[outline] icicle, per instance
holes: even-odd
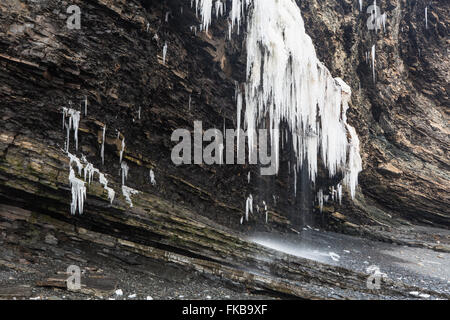
[[[70,122],[69,127],[74,129],[74,138],[76,146],[76,150],[78,150],[78,133],[80,117],[80,112],[72,109],[68,111],[70,115],[69,124]]]
[[[153,186],[157,185],[156,184],[155,175],[153,170],[150,170],[149,176],[150,174],[150,181]]]
[[[141,105],[138,110],[138,118],[140,121],[141,117]]]
[[[126,162],[122,162],[121,165],[121,171],[122,181],[122,185],[124,185],[126,180],[127,180],[128,177],[129,167]]]
[[[115,196],[115,192],[112,188],[106,187],[105,188],[105,189],[108,193],[108,199],[110,200],[110,204],[112,204],[114,200]]]
[[[237,129],[236,127],[237,133],[237,152],[239,155],[239,150],[240,142],[239,144],[240,138],[241,120],[242,101],[242,96],[240,92],[238,90],[237,93]]]
[[[351,128],[346,121],[347,100],[351,92],[350,88],[341,78],[334,78],[329,71],[318,59],[311,38],[307,35],[301,13],[296,1],[290,0],[231,0],[229,38],[236,25],[238,35],[244,12],[251,7],[247,24],[246,50],[247,54],[247,79],[244,90],[236,89],[237,119],[237,129],[243,127],[248,129],[249,149],[255,149],[253,130],[268,120],[271,143],[270,149],[276,156],[275,170],[279,172],[280,146],[280,123],[287,123],[296,160],[297,170],[301,170],[304,164],[308,164],[307,170],[311,181],[315,183],[319,154],[332,178],[339,172],[347,172],[358,167],[348,163],[347,153],[350,143],[347,137]],[[196,11],[201,13],[203,29],[207,29],[211,22],[212,0],[195,0]],[[371,12],[377,25],[386,24],[386,15],[379,17],[374,0],[375,12]],[[245,123],[241,123],[241,114],[244,103],[246,108],[245,113]],[[375,63],[375,51],[372,58]],[[255,150],[248,150],[251,155]],[[350,174],[353,178],[357,173]]]
[[[425,15],[426,29],[428,29],[428,8],[426,5],[425,10]]]
[[[363,0],[359,0],[360,11],[364,10],[363,9]]]
[[[317,196],[317,200],[318,198],[320,212],[323,212],[323,204],[324,200],[323,191],[322,189],[319,189]]]
[[[102,139],[101,154],[102,164],[104,164],[104,149],[105,145],[106,131],[106,124],[103,128]]]
[[[70,108],[63,108],[63,129],[64,127],[65,117],[69,116],[69,122],[67,130],[67,132],[66,153],[69,149],[69,139],[70,131],[73,127],[74,133],[74,138],[76,146],[76,150],[78,150],[78,133],[80,118],[80,112]]]
[[[102,173],[97,169],[92,164],[88,162],[85,156],[83,155],[81,160],[73,154],[67,153],[69,160],[70,169],[71,171],[69,177],[72,187],[72,212],[75,212],[77,207],[81,208],[80,213],[82,215],[83,207],[83,202],[80,203],[79,195],[84,195],[83,200],[86,198],[85,183],[81,180],[76,178],[71,164],[75,163],[77,167],[78,171],[78,175],[82,176],[82,171],[84,171],[84,180],[91,184],[94,179],[96,172],[99,177],[99,182],[108,193],[108,198],[112,205],[115,195],[115,191],[111,188],[108,187],[108,181],[103,173]],[[84,167],[81,162],[87,163]]]
[[[165,42],[163,49],[163,63],[165,66],[166,62],[167,50],[168,49],[167,42]]]
[[[67,153],[67,154],[69,158],[69,163],[70,167],[74,161],[77,166],[78,172],[78,174],[81,176],[83,168],[83,166],[80,161],[79,158],[74,155],[70,154],[72,153]]]
[[[77,178],[76,178],[74,170],[70,166],[70,170],[69,179],[71,185],[72,191],[71,214],[75,215],[78,209],[79,215],[83,214],[84,204],[84,202],[86,198],[86,191],[85,182]]]
[[[381,23],[383,27],[383,30],[385,33],[386,29],[386,25],[387,17],[386,13],[383,13],[383,15],[381,15]],[[380,27],[381,29],[381,26]]]
[[[376,49],[375,45],[373,45],[371,51],[372,64],[373,76],[373,81],[375,84],[376,80],[376,76],[375,65],[376,59],[375,55],[376,53]]]
[[[99,173],[99,172],[91,163],[87,163],[87,164],[84,168],[84,180],[88,182],[88,184],[91,184],[92,181],[95,173]]]
[[[358,184],[358,176],[362,169],[362,160],[359,151],[360,150],[359,143],[359,139],[354,128],[349,126],[347,128],[350,134],[349,155],[349,160],[347,164],[347,167],[343,183],[349,188],[352,199],[354,199],[356,192],[356,188]]]
[[[84,100],[85,104],[85,109],[84,107],[85,112],[84,113],[86,117],[87,115],[88,105],[87,96],[85,96],[85,102]]]
[[[216,14],[216,18],[218,18],[218,17],[223,15],[224,10],[224,6],[221,0],[216,0],[215,5]]]
[[[122,187],[122,193],[125,198],[126,202],[128,203],[130,207],[133,207],[133,204],[131,198],[132,195],[136,195],[139,194],[139,191],[136,190],[131,188],[124,185]]]
[[[62,127],[64,131],[65,127],[65,119],[67,115],[67,110],[69,110],[65,107],[63,107],[62,110]]]
[[[337,197],[339,200],[339,204],[342,204],[342,185],[340,184],[338,184],[337,189]]]
[[[211,24],[212,10],[212,4],[213,0],[196,0],[196,12],[200,11],[200,12],[202,19],[202,29],[206,31],[208,31],[209,25]]]
[[[69,126],[67,126],[66,130],[66,134],[65,149],[66,154],[69,151],[70,147],[70,130]]]
[[[115,191],[111,188],[108,187],[108,181],[103,173],[97,171],[99,175],[99,180],[100,184],[102,184],[104,189],[107,191],[108,195],[108,199],[109,199],[111,204],[112,204],[115,197]]]
[[[125,148],[125,138],[123,138],[121,146],[120,157],[120,163],[122,163],[123,155]],[[120,134],[119,132],[118,135]]]
[[[268,210],[267,205],[265,201],[263,201],[264,208],[265,214],[265,221],[267,225],[268,222]]]
[[[247,181],[248,179],[248,184],[250,184],[251,176],[251,172],[248,172]]]
[[[294,196],[298,195],[297,194],[297,166],[295,163],[294,168]]]
[[[99,172],[98,171],[99,177],[99,183],[103,185],[104,188],[107,187],[108,183],[108,181],[103,173]]]
[[[346,123],[343,101],[343,94],[349,87],[339,78],[334,79],[324,65],[318,61],[311,38],[307,35],[299,8],[294,1],[283,1],[268,0],[264,1],[253,1],[253,10],[247,32],[247,81],[245,93],[245,119],[248,130],[255,128],[268,117],[270,121],[271,150],[276,154],[276,172],[279,168],[280,136],[279,132],[281,123],[286,122],[289,128],[299,170],[303,166],[304,160],[307,160],[310,179],[313,183],[317,174],[318,153],[320,149],[322,159],[331,176],[345,170],[347,149],[348,145]],[[240,101],[237,105],[237,118],[239,123]],[[254,148],[249,134],[249,148]]]
[[[246,202],[246,206],[245,217],[246,221],[248,221],[249,213],[253,213],[253,198],[251,194],[247,199]]]

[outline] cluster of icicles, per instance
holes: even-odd
[[[242,123],[247,130],[250,156],[254,151],[256,139],[254,132],[268,120],[271,139],[271,151],[276,153],[276,167],[278,172],[280,146],[283,138],[280,133],[282,124],[287,125],[288,129],[285,139],[292,142],[297,164],[293,165],[295,176],[300,168],[307,168],[311,182],[315,182],[318,169],[318,156],[320,156],[332,178],[339,172],[345,173],[343,183],[349,190],[352,198],[354,198],[362,163],[359,151],[359,139],[354,128],[347,123],[346,113],[351,95],[351,88],[341,78],[333,78],[328,69],[318,60],[312,40],[306,33],[304,24],[299,7],[294,0],[232,0],[229,22],[230,28],[239,32],[243,19],[247,16],[247,35],[246,40],[247,62],[247,80],[243,91],[237,93],[237,121],[239,130]],[[202,18],[203,24],[202,28],[207,31],[213,11],[212,0],[196,0],[195,5]],[[216,0],[215,10],[222,14],[226,9],[220,0]],[[245,104],[244,122],[241,121],[241,107]]]
[[[103,187],[108,195],[108,199],[112,205],[115,197],[115,192],[112,188],[108,187],[108,181],[104,173],[101,172],[90,163],[83,154],[81,160],[75,155],[69,153],[70,134],[73,128],[74,134],[75,148],[78,152],[78,131],[81,115],[80,111],[69,108],[63,107],[62,115],[63,127],[67,133],[65,145],[65,151],[69,159],[69,179],[72,191],[71,214],[74,215],[77,213],[82,214],[84,210],[84,204],[87,195],[86,182],[89,186],[93,182],[96,176],[98,176],[98,181]],[[120,155],[122,182],[122,193],[127,203],[133,208],[131,196],[140,192],[125,185],[125,182],[128,176],[129,167],[123,159],[123,155],[125,148],[125,140],[123,137],[121,146]],[[106,135],[106,126],[104,126],[102,136],[101,156],[102,164],[104,164],[104,147]],[[150,169],[150,183],[154,186],[156,183],[154,171]],[[87,113],[87,98],[85,104],[85,116]],[[120,136],[120,132],[118,132],[118,139]],[[74,163],[77,171],[74,170]],[[68,118],[68,122],[66,124],[66,118]],[[77,172],[79,177],[77,179]]]

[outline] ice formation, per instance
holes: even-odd
[[[211,22],[212,12],[212,6],[213,0],[195,0],[196,9],[198,12],[199,10],[202,17],[202,30],[204,30],[208,31],[209,26]]]
[[[85,182],[77,178],[76,179],[75,173],[72,167],[70,167],[69,181],[70,181],[72,191],[71,214],[75,215],[78,209],[79,215],[83,214],[84,204],[84,202],[86,198],[86,191]]]
[[[73,127],[74,133],[74,138],[76,146],[76,150],[78,150],[78,133],[80,118],[80,112],[70,108],[63,107],[63,130],[65,127],[65,118],[69,116],[69,120],[67,130],[66,151],[70,150],[69,149],[69,145],[70,131]]]
[[[125,139],[124,137],[121,144],[120,159],[120,163],[122,163],[123,155],[125,148]],[[118,134],[119,137],[120,133],[120,131]]]
[[[246,205],[245,216],[246,221],[248,221],[249,213],[253,213],[253,198],[251,194],[247,199],[246,201]]]
[[[377,46],[373,45],[371,51],[372,66],[373,76],[373,80],[375,83],[376,79],[376,73],[375,69],[376,57],[376,47]]]
[[[167,50],[168,49],[167,42],[165,42],[163,49],[163,63],[165,66],[166,62]]]
[[[157,185],[156,184],[155,175],[153,170],[150,170],[149,176],[150,174],[150,181],[153,186]]]
[[[126,162],[122,162],[121,165],[121,171],[122,181],[122,185],[124,185],[126,180],[127,180],[128,176],[129,167]]]
[[[359,153],[359,140],[355,130],[347,122],[346,113],[352,90],[342,79],[333,77],[327,68],[319,61],[311,38],[307,35],[300,9],[294,0],[233,0],[230,14],[231,30],[237,26],[237,33],[247,11],[247,36],[246,40],[247,62],[247,80],[243,90],[236,89],[237,117],[237,129],[243,124],[248,133],[249,155],[255,152],[255,131],[268,120],[271,150],[275,155],[277,173],[279,168],[280,141],[282,124],[287,126],[286,136],[290,135],[296,160],[296,171],[303,168],[308,170],[311,181],[315,182],[318,169],[318,155],[322,159],[331,177],[342,171],[345,175],[344,184],[349,188],[353,197],[358,175],[361,170],[361,159]],[[212,0],[197,0],[196,7],[201,14],[204,30],[211,24]],[[244,121],[240,121],[243,106],[245,106]],[[386,18],[382,16],[376,22],[383,24]],[[374,47],[372,49],[373,68],[375,59]]]
[[[91,163],[87,163],[87,164],[84,168],[84,180],[88,182],[88,184],[91,184],[92,181],[95,173],[99,173],[98,169],[95,168]]]
[[[276,167],[278,172],[280,143],[280,128],[282,123],[286,123],[289,128],[297,161],[297,168],[307,165],[310,178],[314,183],[317,172],[317,157],[319,152],[332,177],[339,171],[346,171],[347,157],[349,146],[347,135],[349,126],[346,121],[346,113],[351,93],[350,87],[340,78],[333,78],[328,70],[317,58],[311,38],[306,34],[300,10],[294,1],[283,1],[267,0],[265,1],[253,1],[253,11],[249,22],[247,41],[247,81],[245,93],[245,121],[249,137],[249,149],[254,148],[254,132],[267,116],[270,118],[271,150],[276,153]],[[351,155],[359,158],[359,150]],[[350,177],[357,176],[358,171]]]
[[[80,160],[76,156],[71,154],[72,153],[67,153],[67,154],[69,158],[69,163],[70,167],[75,161],[76,166],[77,164],[78,174],[81,176],[83,168],[83,165],[82,165]]]
[[[363,0],[359,0],[360,11],[364,10],[363,9]]]
[[[131,206],[129,207],[133,207],[133,204],[131,198],[132,195],[135,195],[139,193],[140,192],[136,190],[131,188],[124,185],[122,185],[122,191],[124,198],[125,196],[126,202]]]
[[[223,15],[224,13],[224,3],[220,0],[216,0],[215,4],[216,18],[218,18],[218,17]]]
[[[108,199],[109,199],[111,204],[113,203],[115,196],[115,192],[112,188],[108,187],[108,181],[103,173],[99,172],[98,171],[99,176],[99,180],[100,184],[102,184],[105,190],[107,191],[108,195]]]
[[[426,29],[428,29],[428,7],[425,7],[425,17]]]
[[[101,154],[102,164],[104,164],[104,149],[105,145],[106,131],[106,124],[103,128],[102,139]]]
[[[85,96],[85,102],[84,100],[85,106],[85,116],[87,116],[88,105],[87,96]]]
[[[318,199],[320,212],[324,211],[323,210],[324,199],[323,190],[321,189],[320,188],[318,193],[317,196]]]
[[[111,188],[108,187],[108,181],[103,173],[102,173],[97,169],[92,164],[88,162],[85,156],[82,156],[81,160],[73,154],[67,153],[69,160],[70,171],[69,176],[69,180],[71,184],[72,188],[72,194],[71,213],[75,214],[78,207],[80,215],[83,213],[83,209],[84,201],[86,198],[86,191],[85,182],[91,183],[94,179],[96,173],[98,176],[99,182],[108,193],[108,198],[112,205],[115,195],[115,191]],[[82,172],[84,177],[84,181],[80,179],[76,178],[75,172],[72,167],[73,164],[75,164],[77,168],[79,176],[82,176]],[[85,165],[82,164],[83,161]]]

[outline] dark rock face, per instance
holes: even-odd
[[[449,227],[448,196],[449,176],[448,149],[448,78],[449,63],[446,51],[447,45],[449,10],[443,2],[411,1],[379,1],[382,12],[387,13],[387,30],[376,33],[365,27],[368,15],[360,13],[354,1],[338,1],[331,7],[328,1],[320,5],[315,1],[302,4],[303,13],[311,35],[315,39],[329,39],[322,42],[315,42],[320,57],[335,75],[340,75],[353,87],[353,95],[350,122],[356,129],[361,139],[364,170],[360,175],[361,194],[352,206],[356,211],[377,221],[387,223],[397,216],[411,221],[430,223]],[[373,83],[370,64],[365,63],[365,54],[376,44],[376,70],[377,82]],[[425,23],[425,8],[428,4],[428,30]],[[380,210],[384,211],[387,215],[380,214]]]
[[[300,5],[308,33],[313,39],[319,56],[335,77],[340,76],[352,87],[353,96],[348,115],[360,138],[364,170],[360,175],[360,188],[355,202],[345,199],[342,205],[326,206],[323,214],[316,213],[308,220],[301,214],[318,208],[301,207],[312,202],[311,185],[300,179],[298,187],[300,195],[294,198],[293,178],[287,174],[287,151],[283,156],[283,164],[279,177],[258,178],[260,170],[253,166],[173,165],[170,157],[173,144],[170,138],[174,129],[182,128],[193,129],[194,120],[202,120],[204,129],[236,126],[235,83],[245,81],[245,55],[242,35],[226,41],[228,24],[223,18],[215,22],[208,33],[195,33],[189,28],[199,23],[189,1],[151,1],[99,0],[64,2],[54,0],[30,1],[5,0],[0,5],[0,97],[2,104],[0,115],[0,201],[49,214],[65,221],[74,221],[99,232],[112,233],[94,211],[103,208],[101,214],[114,214],[128,210],[120,191],[119,160],[122,139],[126,142],[124,157],[131,167],[127,184],[147,196],[155,197],[195,213],[195,220],[205,216],[221,225],[244,231],[250,228],[288,230],[313,219],[325,226],[352,230],[363,224],[394,225],[403,220],[449,228],[448,97],[449,63],[447,53],[449,9],[445,1],[433,1],[428,10],[428,30],[425,26],[425,7],[430,1],[389,0],[380,4],[388,17],[386,33],[369,31],[366,25],[368,15],[359,11],[358,1],[301,1]],[[89,187],[85,216],[69,217],[70,189],[68,178],[68,160],[63,151],[66,134],[62,127],[62,106],[84,111],[85,96],[88,101],[88,113],[80,119],[79,151],[108,177],[118,196],[111,207],[101,187],[95,183]],[[243,226],[239,224],[248,194],[253,194],[256,203],[269,203],[269,224],[265,224],[265,216],[256,214]],[[71,3],[81,7],[81,30],[69,30],[65,24],[69,16],[65,11]],[[364,56],[376,44],[376,84],[372,79],[372,71]],[[106,125],[105,164],[101,164],[100,152],[103,125]],[[150,168],[155,172],[157,185],[152,187],[149,177]],[[168,48],[165,65],[162,58],[165,42]],[[75,153],[72,132],[70,150]],[[251,184],[247,183],[247,172],[251,172]]]

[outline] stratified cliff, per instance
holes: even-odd
[[[96,233],[90,240],[110,236],[122,247],[134,247],[133,251],[146,252],[140,245],[161,249],[150,254],[172,261],[188,256],[197,269],[217,272],[218,266],[256,257],[257,249],[243,249],[236,232],[252,230],[297,230],[305,224],[315,223],[321,227],[382,238],[386,236],[374,232],[380,227],[387,231],[400,224],[426,224],[443,228],[450,227],[449,175],[448,84],[449,74],[448,43],[449,7],[446,1],[410,0],[385,0],[378,4],[387,15],[386,31],[370,31],[366,24],[369,16],[356,0],[322,1],[299,1],[307,32],[312,38],[319,57],[335,77],[341,77],[351,86],[353,93],[347,120],[359,134],[363,164],[356,200],[345,194],[342,204],[325,204],[323,213],[319,212],[313,187],[300,178],[296,198],[292,179],[287,172],[288,154],[284,153],[280,174],[276,177],[260,177],[257,166],[174,165],[171,160],[171,133],[178,128],[193,130],[194,120],[203,121],[203,128],[236,128],[235,86],[245,80],[244,32],[228,40],[228,24],[225,18],[216,19],[208,33],[199,31],[199,20],[189,1],[90,0],[69,2],[53,0],[3,0],[0,5],[0,203],[34,212],[30,221],[54,219],[80,236],[79,229]],[[89,186],[83,215],[70,216],[71,188],[69,182],[69,159],[65,153],[66,131],[62,128],[63,107],[80,110],[79,151],[75,150],[72,130],[69,151],[85,158],[106,175],[116,195],[113,204],[97,179]],[[140,191],[133,199],[134,208],[130,208],[121,192],[120,157],[123,139],[126,143],[123,155],[130,168],[126,185]],[[253,194],[255,204],[268,203],[268,224],[263,214],[252,214],[248,223],[240,224],[248,194]],[[81,30],[67,28],[67,8],[73,4],[81,8]],[[285,284],[271,284],[269,290],[302,295]],[[375,83],[372,68],[366,57],[374,44],[376,49]],[[330,185],[325,172],[321,172],[317,187]],[[105,124],[106,132],[104,165],[100,157]],[[155,173],[156,185],[150,182],[149,170]],[[428,29],[425,22],[425,6],[428,10]],[[168,257],[164,250],[181,255]],[[229,271],[228,277],[237,280],[236,275]],[[6,221],[1,229],[9,229]]]

